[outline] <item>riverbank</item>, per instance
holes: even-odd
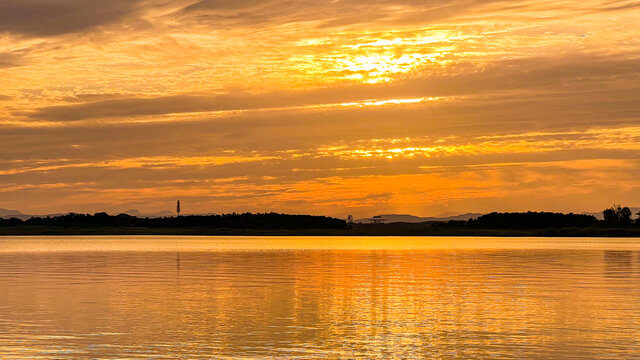
[[[356,224],[346,229],[254,229],[193,227],[177,228],[121,227],[81,227],[29,226],[7,227],[0,228],[0,236],[57,235],[217,235],[256,236],[492,236],[515,237],[640,237],[640,227],[616,228],[603,228],[599,227],[579,228],[520,229],[483,229],[436,227],[417,224]]]

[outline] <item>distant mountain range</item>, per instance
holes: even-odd
[[[395,223],[399,222],[410,223],[419,223],[433,221],[446,221],[457,220],[466,221],[473,218],[483,215],[482,213],[467,213],[465,214],[436,217],[421,217],[412,215],[404,214],[386,214],[376,215],[380,217],[380,221],[384,223]],[[374,221],[373,217],[371,218],[366,218],[354,220],[354,222],[359,223],[369,223]]]
[[[25,214],[17,210],[0,209],[0,218],[8,219],[11,218],[18,218],[24,220],[34,217],[51,217],[64,215],[68,213],[39,214]],[[168,217],[175,216],[175,213],[167,210],[151,213],[144,213],[136,209],[131,209],[123,211],[110,213],[112,215],[117,215],[123,213],[128,215],[137,217],[142,218],[151,218]]]
[[[21,211],[5,209],[0,209],[0,218],[10,218],[12,217],[21,218],[26,215],[20,212]]]
[[[379,220],[384,223],[418,223],[434,221],[446,222],[453,220],[464,221],[484,215],[483,213],[468,213],[455,215],[451,213],[446,213],[436,217],[422,217],[406,214],[381,214]],[[25,214],[17,210],[3,209],[0,208],[0,218],[18,218],[24,220],[34,217],[51,217],[64,215],[68,213],[37,214]],[[174,212],[167,210],[149,213],[144,213],[136,209],[130,209],[119,212],[112,212],[111,215],[117,215],[122,213],[141,218],[155,218],[176,216]],[[584,212],[583,214],[594,216],[601,221],[603,218],[602,212]],[[373,217],[353,220],[356,223],[369,223],[373,222]],[[636,213],[640,212],[640,207],[631,207],[633,218],[637,217]],[[211,215],[209,214],[200,214],[203,215]]]
[[[143,213],[136,209],[130,209],[116,214],[115,213],[112,215],[116,215],[122,213],[133,216],[138,217],[144,218],[147,217],[151,218],[168,217],[175,216],[176,214],[174,212],[167,210],[157,212],[153,213]]]

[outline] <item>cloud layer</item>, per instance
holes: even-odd
[[[512,1],[468,0],[464,1],[384,0],[326,2],[262,0],[233,1],[203,0],[166,1],[6,0],[0,4],[0,100],[0,161],[1,207],[37,212],[120,210],[135,207],[145,211],[169,209],[178,197],[190,212],[275,211],[363,216],[381,212],[410,212],[417,215],[490,210],[529,210],[593,211],[617,202],[640,203],[640,189],[636,175],[640,167],[640,7],[636,1]]]

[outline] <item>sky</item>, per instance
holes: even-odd
[[[1,0],[0,13],[0,207],[30,213],[119,211],[134,208],[147,212],[174,209],[179,198],[183,213],[276,212],[365,216],[388,213],[408,213],[421,216],[488,211],[599,211],[615,203],[640,206],[640,1],[594,0],[573,1],[501,0],[233,0]]]

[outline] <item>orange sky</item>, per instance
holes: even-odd
[[[636,1],[363,0],[303,1],[249,0],[2,0],[0,8],[0,207],[31,213],[117,211],[133,208],[148,212],[172,208],[179,198],[185,212],[269,211],[364,216],[379,213],[410,213],[424,216],[445,213],[534,210],[569,211],[598,211],[614,203],[640,205],[640,2]]]

